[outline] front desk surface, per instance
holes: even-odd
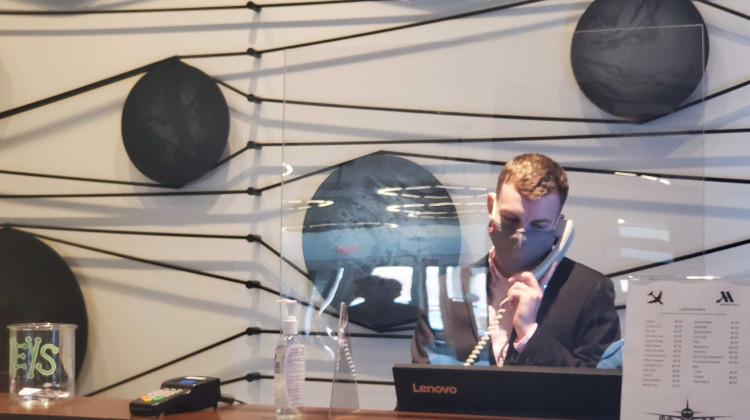
[[[0,393],[0,419],[6,420],[59,419],[79,418],[90,419],[96,418],[105,419],[127,419],[144,417],[131,417],[129,413],[129,404],[130,400],[93,397],[75,397],[67,401],[53,404],[46,408],[42,407],[27,408],[23,406],[11,404],[8,393]],[[208,409],[198,412],[163,416],[167,420],[196,420],[200,419],[213,420],[275,420],[275,413],[273,407],[253,405],[237,405],[231,406],[222,403],[217,410]],[[522,420],[517,417],[484,416],[448,414],[414,413],[387,411],[360,410],[355,413],[337,416],[334,418],[345,420],[352,419],[403,420],[407,419],[418,420],[442,420],[455,419],[478,420]],[[303,420],[323,420],[328,418],[328,409],[322,408],[305,408]],[[549,420],[551,419],[523,418],[523,420]]]

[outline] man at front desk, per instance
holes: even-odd
[[[532,272],[559,238],[564,218],[561,212],[568,193],[568,181],[564,169],[549,157],[539,154],[525,154],[516,157],[505,165],[498,177],[496,192],[488,194],[487,203],[490,219],[488,230],[493,247],[487,256],[472,266],[460,268],[460,296],[449,297],[445,280],[441,279],[440,302],[441,332],[430,328],[428,312],[420,311],[412,343],[412,358],[414,363],[429,363],[436,353],[448,353],[460,362],[464,362],[475,348],[483,330],[490,332],[486,348],[479,356],[491,364],[578,367],[595,367],[606,348],[620,337],[619,321],[614,306],[614,289],[611,280],[595,270],[567,258],[553,264],[537,279]],[[484,268],[486,281],[487,321],[475,315],[476,295],[471,293],[471,282],[479,281],[471,273]],[[496,315],[506,297],[502,319],[496,322]]]

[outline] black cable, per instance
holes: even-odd
[[[147,370],[122,380],[89,393],[84,396],[88,397],[93,396],[111,389],[134,380],[159,370],[172,365],[189,358],[214,348],[248,334],[245,330],[243,332],[236,334],[215,343],[192,352]]]
[[[62,175],[58,175],[39,173],[5,170],[0,169],[0,174],[45,178],[85,182],[106,183],[120,185],[139,186],[161,188],[178,189],[179,186],[166,185],[158,183],[150,183],[126,181],[122,181],[94,178],[78,177]],[[261,149],[254,141],[249,141],[246,146],[227,157],[216,163],[212,169],[216,169],[250,149]]]
[[[207,234],[197,234],[170,232],[140,231],[105,229],[84,228],[41,225],[11,223],[6,223],[4,226],[15,228],[51,230],[98,233],[119,234],[133,235],[154,236],[176,237],[193,238],[228,239],[239,239],[248,240],[249,235],[229,235]]]
[[[157,61],[119,74],[90,84],[37,101],[1,112],[0,113],[0,120],[30,110],[56,102],[108,85],[134,76],[148,71],[159,64],[179,59],[176,55],[168,58]]]
[[[79,88],[32,103],[5,111],[0,113],[0,119],[4,118],[80,94],[133,76],[147,71],[154,66],[162,62],[177,59],[219,57],[249,55],[259,57],[265,53],[292,49],[389,32],[469,17],[545,1],[547,0],[526,0],[514,3],[477,10],[388,28],[321,40],[263,50],[255,50],[251,48],[242,52],[203,54],[174,56]],[[485,114],[423,110],[336,104],[299,101],[285,101],[289,103],[294,103],[306,105],[402,112],[482,117],[548,121],[620,123],[632,123],[632,121],[617,119],[597,119],[509,115],[499,114]],[[748,85],[750,81],[746,81],[700,100],[676,108],[680,110],[725,94]],[[245,94],[238,89],[222,81],[215,79],[220,84],[246,97],[273,102],[284,102],[278,99],[265,99]],[[270,7],[270,5],[255,5],[250,1],[246,7]],[[695,0],[714,6],[719,6],[702,0]]]
[[[16,10],[0,10],[0,15],[35,15],[48,16],[71,15],[110,14],[142,13],[165,12],[207,11],[223,10],[244,9],[259,11],[263,8],[324,5],[360,2],[373,2],[396,1],[394,0],[324,0],[322,1],[308,1],[291,3],[271,4],[257,4],[251,1],[246,4],[242,5],[212,6],[169,8],[122,9],[98,9],[76,10],[62,11],[64,10],[42,11]]]
[[[297,6],[310,6],[317,5],[340,4],[346,3],[365,2],[379,2],[396,1],[394,0],[322,0],[318,1],[305,1],[285,3],[261,4],[254,4],[254,2],[248,2],[259,9],[266,8],[288,7]]]
[[[750,85],[750,80],[739,83],[710,95],[706,96],[707,97],[697,99],[693,101],[682,105],[677,107],[672,113],[675,113],[715,98],[729,93],[733,91]],[[661,117],[656,117],[649,120],[644,121],[644,123],[660,118]]]
[[[676,257],[628,269],[606,274],[607,277],[616,277],[656,267],[667,265],[715,253],[742,246],[750,244],[750,239],[744,239],[746,240],[739,241],[705,250]]]
[[[258,243],[281,259],[283,261],[293,268],[296,271],[302,275],[310,280],[312,280],[310,276],[307,272],[297,265],[292,261],[282,255],[279,251],[272,247],[267,243],[259,236],[251,240]]]
[[[217,83],[238,94],[246,98],[249,102],[260,103],[264,102],[286,104],[360,110],[387,112],[393,112],[434,115],[500,119],[555,122],[588,123],[625,124],[632,124],[634,120],[616,119],[580,118],[572,117],[553,117],[526,115],[500,114],[435,110],[424,110],[420,109],[376,106],[305,101],[261,97],[253,94],[248,94],[237,88],[217,78],[213,78]]]
[[[407,339],[411,340],[412,335],[377,333],[364,333],[348,332],[344,335],[348,337],[359,338],[375,338],[398,339]],[[263,329],[256,327],[251,327],[246,330],[246,334],[250,336],[260,334],[280,334],[281,330]],[[320,331],[299,331],[297,335],[304,336],[311,336],[315,337],[320,336],[327,336],[331,333]]]
[[[413,335],[398,334],[376,333],[360,333],[350,332],[345,334],[347,337],[360,338],[374,338],[397,339],[406,339],[411,340]],[[299,333],[300,335],[315,336],[326,336],[330,333],[324,332],[306,332],[304,331]],[[413,331],[414,329],[412,326],[409,330]]]
[[[109,14],[144,13],[159,12],[170,12],[201,11],[228,10],[237,9],[250,9],[249,4],[243,5],[212,6],[194,7],[170,8],[123,9],[97,9],[75,10],[45,10],[41,11],[19,10],[0,10],[0,15],[16,15],[47,16],[74,15]]]
[[[89,182],[104,183],[123,185],[139,186],[163,188],[175,188],[172,186],[155,183],[146,183],[140,182],[120,181],[103,179],[78,177],[59,175],[25,172],[20,171],[4,170],[0,169],[0,174],[24,176],[65,180]]]
[[[380,385],[393,386],[395,382],[389,381],[366,380],[358,379],[354,380],[350,379],[337,379],[336,382],[339,383],[348,383],[368,385]],[[325,382],[330,383],[335,382],[330,378],[326,378],[306,377],[304,381],[315,382]]]
[[[254,189],[251,188],[243,190],[226,190],[204,191],[185,191],[163,192],[149,192],[127,193],[91,193],[69,194],[0,194],[0,199],[35,199],[39,198],[43,199],[56,198],[101,198],[124,197],[152,197],[175,196],[194,196],[217,195],[244,194],[257,195]]]
[[[247,97],[247,94],[239,89],[218,78],[214,77],[211,77],[216,83],[244,97]]]
[[[262,148],[253,141],[249,141],[246,146],[239,150],[233,153],[226,158],[218,162],[214,165],[213,170],[223,165],[233,159],[239,156],[245,152],[252,149],[258,149]]]
[[[268,291],[275,294],[279,292],[261,285],[259,281],[248,281],[189,268],[129,255],[106,250],[56,238],[28,231],[26,232],[38,238],[96,252],[125,259],[142,263],[189,273],[245,285],[249,288],[257,288]]]
[[[693,1],[705,4],[705,5],[710,6],[723,11],[745,19],[750,20],[750,16],[729,8],[717,4],[706,0],[693,0]]]
[[[253,372],[246,375],[240,377],[229,379],[230,380],[221,381],[221,386],[226,385],[234,383],[243,381],[252,382],[256,380],[263,379],[272,379],[275,377],[272,375],[263,375],[258,372]]]
[[[252,149],[258,150],[262,147],[332,146],[403,144],[428,143],[463,143],[574,140],[667,136],[686,135],[712,135],[746,133],[750,132],[750,128],[695,130],[633,133],[618,133],[556,136],[510,137],[491,138],[419,139],[352,141],[345,142],[339,141],[295,142],[269,143],[249,141],[246,146],[214,165],[214,169]],[[5,198],[67,198],[100,197],[213,195],[243,193],[242,190],[223,191],[148,193],[74,194],[0,195],[0,199]],[[684,180],[697,180],[709,182],[748,184],[749,180],[714,177],[703,177],[642,172],[601,170],[596,169],[565,167],[571,171],[616,175],[619,171],[632,174]],[[167,188],[176,188],[159,184],[148,184],[53,175],[1,170],[0,173],[24,176],[53,178],[80,181],[103,182],[118,184]],[[461,162],[503,165],[504,162],[467,158],[446,157],[389,151],[380,152],[397,155],[448,160]],[[279,187],[283,183],[276,183],[262,188],[243,190],[249,194],[257,195],[267,190]],[[348,161],[312,172],[292,180],[301,179],[334,169],[351,161]]]
[[[249,141],[245,147],[219,162],[214,167],[218,167],[252,149],[258,150],[264,147],[333,146],[412,144],[480,143],[495,142],[550,141],[626,138],[690,135],[712,135],[750,133],[750,127],[730,129],[691,130],[630,133],[616,133],[512,137],[480,138],[424,139],[416,139],[353,141],[275,142],[261,142]],[[114,193],[92,194],[52,194],[22,195],[0,195],[0,199],[55,198],[168,196],[213,195],[246,193],[256,195],[268,190],[279,187],[283,184],[279,182],[261,188],[242,190],[151,193]],[[630,174],[685,180],[697,180],[709,182],[747,184],[749,180],[717,177],[702,177],[681,175],[657,174],[640,172],[603,170],[571,167],[571,171],[617,175],[617,172],[626,172]],[[405,156],[424,157],[473,163],[504,164],[500,162],[478,159],[434,156],[387,151],[379,152]],[[352,161],[350,160],[324,168],[284,182],[292,182],[334,169]],[[13,172],[16,175],[54,177],[64,179],[89,181],[92,179],[52,176],[41,174]],[[146,184],[150,186],[171,187],[155,184]],[[13,171],[0,171],[0,174]],[[124,183],[116,180],[111,183]]]
[[[254,372],[246,375],[221,382],[221,385],[225,385],[243,381],[252,382],[261,379],[274,379],[274,375],[263,375],[258,372]],[[343,383],[354,383],[368,385],[381,385],[392,386],[395,384],[390,381],[362,380],[358,379],[356,380],[346,379],[337,379],[336,382]],[[305,377],[305,381],[314,382],[326,382],[330,383],[334,380],[330,378]]]
[[[281,259],[305,277],[310,279],[310,275],[290,260],[282,256],[280,252],[273,248],[258,235],[251,234],[247,235],[229,235],[207,234],[193,234],[170,232],[138,231],[125,230],[82,228],[26,224],[6,223],[5,226],[19,228],[68,231],[98,233],[120,234],[133,235],[174,237],[197,238],[222,239],[242,239],[252,243],[253,242],[258,243]],[[115,256],[123,257],[124,254]],[[194,274],[202,274],[197,272]]]
[[[291,296],[287,294],[263,285],[259,280],[244,280],[180,266],[120,253],[60,239],[32,232],[24,231],[38,238],[96,252],[121,258],[142,263],[189,273],[244,285],[249,289],[258,289],[281,297],[287,299],[293,299],[297,301],[302,305],[312,308],[316,310],[320,310],[319,306],[311,302]],[[339,314],[331,308],[326,308],[322,312],[338,318]],[[372,330],[372,327],[354,320],[349,321],[354,324]],[[256,235],[248,235],[247,240],[252,242],[260,238]],[[305,277],[309,279],[309,275],[303,272],[302,273]],[[4,225],[10,227],[10,224]]]
[[[330,171],[352,162],[362,157],[355,158],[340,162],[336,164],[327,166],[293,178],[291,178],[282,182],[271,184],[265,187],[259,188],[256,190],[260,193],[282,186],[284,184],[288,184],[305,179],[312,176]],[[364,155],[365,156],[373,155],[377,154],[381,154],[384,152],[375,152],[370,154]]]
[[[750,128],[733,128],[727,129],[667,131],[632,133],[580,134],[566,135],[474,138],[378,140],[297,142],[267,143],[250,141],[245,147],[216,164],[217,167],[251,149],[259,149],[263,147],[286,146],[290,147],[303,146],[339,146],[434,143],[442,144],[451,143],[475,143],[536,141],[581,140],[623,138],[695,135],[712,135],[750,133]],[[61,198],[139,197],[244,194],[259,195],[268,190],[280,187],[283,183],[279,182],[260,188],[249,188],[245,190],[193,191],[125,193],[71,194],[0,194],[0,199]],[[742,184],[750,184],[749,180],[732,178],[695,176],[642,172],[622,171],[573,167],[565,167],[568,171],[612,175],[656,176],[662,178],[708,182]],[[435,159],[450,160],[458,162],[504,165],[505,162],[491,160],[388,151],[382,151],[378,153]],[[283,182],[290,183],[338,168],[354,160],[353,159],[325,167]],[[36,176],[50,176],[25,172],[14,172],[13,175]],[[68,177],[58,177],[63,179],[88,181],[91,179]],[[166,186],[148,184],[148,186]],[[0,171],[2,173],[12,171]]]
[[[271,98],[265,98],[254,95],[248,95],[250,101],[278,103],[309,106],[376,111],[449,116],[519,120],[534,121],[557,122],[586,123],[627,124],[632,124],[634,120],[616,119],[581,118],[569,117],[554,117],[508,114],[498,114],[454,111],[430,110],[426,110],[407,108],[372,106],[305,101]]]
[[[496,143],[530,141],[546,141],[579,140],[650,137],[689,135],[704,135],[750,133],[750,128],[736,128],[734,129],[718,129],[666,131],[627,133],[576,134],[570,135],[524,136],[497,137],[483,138],[453,138],[431,139],[368,140],[356,141],[318,141],[302,142],[286,141],[279,143],[256,142],[260,147],[285,146],[336,146],[369,145],[412,144],[491,143]]]
[[[750,179],[743,179],[716,177],[695,176],[649,172],[644,172],[624,170],[610,170],[578,167],[562,166],[568,172],[574,172],[620,176],[643,177],[651,177],[667,179],[707,182],[742,184],[750,184]],[[389,151],[382,151],[382,153],[397,156],[454,161],[466,163],[479,163],[483,164],[503,166],[507,162],[472,158],[464,158],[403,152]]]
[[[187,359],[214,348],[233,340],[245,336],[251,336],[263,333],[279,334],[280,330],[263,329],[255,327],[250,327],[244,331],[219,341],[215,343],[147,370],[84,395],[88,397],[93,396],[144,376]],[[225,385],[244,380],[251,382],[257,379],[272,379],[274,376],[261,375],[256,372],[238,378],[222,381],[220,385]],[[372,334],[352,333],[346,335],[354,337],[362,337],[389,338],[384,335]],[[318,332],[309,333],[301,332],[301,334],[316,335],[325,335],[328,333]],[[367,384],[379,381],[357,381],[360,383]],[[407,338],[411,339],[411,336],[400,336],[397,338]],[[320,379],[312,378],[311,381],[320,381]]]
[[[466,12],[418,22],[354,34],[314,41],[280,47],[276,47],[263,50],[256,50],[251,48],[244,52],[234,52],[204,55],[205,54],[191,55],[183,55],[182,58],[201,58],[226,56],[249,55],[259,58],[262,54],[328,43],[390,32],[422,26],[484,14],[540,2],[547,0],[526,0],[514,3],[482,9],[470,12]]]
[[[546,1],[547,0],[526,0],[513,3],[491,7],[469,12],[465,12],[457,14],[401,25],[354,34],[347,35],[320,40],[307,42],[255,51],[258,55],[262,54],[299,48],[352,39],[391,32],[405,29],[409,29],[417,27],[471,17],[494,12]]]

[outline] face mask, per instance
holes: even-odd
[[[541,260],[550,250],[557,236],[555,230],[550,230],[527,232],[522,229],[505,228],[491,219],[489,227],[489,236],[495,248],[495,257],[500,266],[500,270],[505,274],[512,275],[524,271],[532,271],[535,264]]]

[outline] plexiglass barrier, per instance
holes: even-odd
[[[444,301],[467,301],[480,335],[487,326],[486,267],[471,265],[483,259],[492,247],[488,234],[488,194],[495,191],[498,174],[506,162],[520,153],[544,153],[566,168],[571,189],[562,214],[575,222],[575,238],[566,256],[612,277],[618,305],[624,306],[628,275],[636,273],[681,275],[705,272],[705,143],[702,116],[706,92],[704,28],[700,25],[582,32],[539,32],[521,29],[482,37],[471,36],[447,42],[338,43],[286,51],[282,207],[282,293],[306,303],[300,307],[300,329],[315,333],[305,338],[309,348],[308,377],[331,375],[337,344],[338,305],[346,303],[359,380],[390,381],[392,364],[411,362],[410,339],[419,311],[423,311],[438,342],[445,327]],[[362,406],[394,391],[383,385],[368,385],[368,392],[359,392]],[[316,383],[311,404],[325,406],[330,400],[330,389]],[[432,361],[459,363],[449,349],[433,349]],[[664,61],[677,52],[682,70]],[[672,52],[676,40],[691,47]],[[462,276],[470,279],[463,288]]]

